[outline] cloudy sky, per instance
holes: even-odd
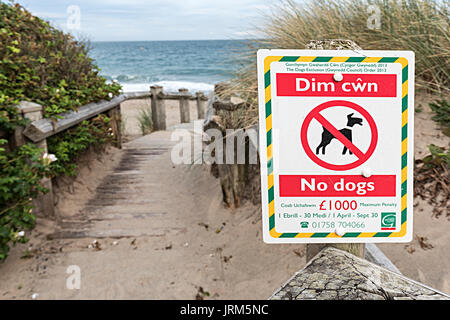
[[[280,0],[17,0],[21,4],[34,14],[51,21],[53,25],[77,35],[87,37],[93,41],[160,40],[234,39],[239,38],[249,38],[255,25],[261,22],[262,14],[270,13],[274,4],[278,4]]]

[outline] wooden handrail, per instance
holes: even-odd
[[[193,95],[189,93],[179,92],[163,92],[159,94],[158,93],[158,98],[168,100],[178,100],[184,98],[191,100],[196,100],[198,99],[197,95]],[[208,100],[208,96],[207,98],[202,92],[198,92],[201,94],[200,97],[201,100],[206,101]]]
[[[126,95],[121,95],[109,101],[103,101],[96,103],[91,103],[81,107],[76,111],[60,114],[62,118],[57,120],[51,119],[43,119],[34,121],[28,125],[23,132],[25,136],[34,142],[38,142],[67,129],[85,120],[107,111],[119,105],[127,99]]]
[[[127,100],[134,99],[142,99],[151,98],[152,95],[150,91],[142,91],[138,92],[129,92],[122,95],[125,96]]]
[[[18,111],[24,119],[28,119],[30,121],[26,127],[18,127],[12,135],[4,131],[0,130],[0,138],[6,136],[12,149],[25,144],[30,140],[36,144],[44,154],[48,152],[47,142],[46,138],[50,137],[74,126],[85,120],[90,119],[102,113],[106,113],[110,120],[111,137],[114,137],[112,141],[116,147],[121,148],[121,103],[127,100],[146,99],[151,99],[152,117],[154,130],[166,130],[165,99],[176,99],[180,101],[180,113],[183,113],[182,121],[190,122],[189,111],[189,100],[196,100],[197,104],[197,117],[204,117],[205,101],[208,100],[202,92],[198,92],[194,95],[190,94],[187,89],[183,89],[176,93],[164,93],[162,86],[152,86],[149,91],[133,92],[127,93],[114,97],[108,101],[103,101],[92,103],[79,107],[78,110],[60,114],[56,117],[43,119],[43,107],[38,104],[26,101],[22,101],[16,106]],[[45,195],[42,195],[32,201],[34,206],[33,212],[38,216],[49,217],[57,220],[57,213],[54,209],[54,202],[51,179],[45,178],[42,183],[48,191]]]
[[[158,98],[162,99],[171,100],[178,100],[184,98],[185,98],[189,99],[193,97],[192,95],[188,93],[174,92],[170,93],[166,93],[162,92],[163,93],[158,94]]]
[[[142,99],[151,98],[153,94],[149,91],[143,91],[139,92],[132,92],[123,94],[115,97],[109,101],[101,101],[96,103],[92,103],[79,107],[77,111],[73,111],[65,113],[59,115],[60,119],[51,119],[47,118],[34,121],[27,125],[23,133],[27,138],[34,142],[38,142],[65,130],[83,121],[110,110],[118,106],[123,102],[127,100]],[[157,98],[163,100],[167,99],[176,100],[186,99],[193,100],[209,100],[201,93],[197,93],[195,96],[189,93],[179,92],[161,92]]]

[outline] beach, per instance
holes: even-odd
[[[224,305],[221,310],[247,314],[262,306],[271,310],[266,315],[276,313],[269,300],[407,300],[450,299],[450,103],[448,3],[434,0],[388,1],[331,1],[251,0],[235,2],[181,1],[78,1],[0,1],[1,28],[0,65],[0,300],[222,300],[245,301]],[[164,312],[185,315],[187,308],[175,305],[171,308],[157,302]],[[192,309],[213,312],[196,304]]]
[[[158,203],[145,206],[129,204],[123,213],[124,219],[108,218],[91,231],[99,235],[103,232],[121,231],[121,235],[98,238],[88,236],[78,239],[60,239],[48,240],[47,236],[55,231],[55,222],[39,218],[36,227],[29,235],[31,240],[27,244],[15,246],[6,262],[0,266],[1,299],[30,299],[34,293],[38,293],[38,299],[266,299],[286,281],[290,276],[305,264],[305,245],[271,246],[262,241],[260,208],[249,203],[238,209],[232,210],[224,207],[219,180],[211,175],[209,165],[173,165],[170,159],[170,151],[156,157],[139,169],[145,179],[134,193],[144,192],[146,199],[159,198]],[[110,147],[104,154],[90,154],[81,160],[81,169],[75,180],[60,180],[57,191],[58,197],[57,209],[66,224],[73,219],[79,221],[86,204],[95,197],[95,191],[106,177],[118,167],[125,151]],[[133,148],[141,144],[149,148],[152,141],[160,147],[171,143],[171,132],[157,132],[131,141],[124,148]],[[80,266],[81,274],[81,290],[70,290],[66,288],[67,268],[72,265]],[[133,118],[139,109],[147,105],[141,101],[132,101],[123,105],[123,116],[128,120],[127,125],[135,123]],[[169,103],[167,113],[168,125],[179,117],[177,108]],[[149,213],[147,218],[127,219],[127,215],[140,212]],[[89,219],[103,219],[100,214]],[[132,134],[138,134],[137,130],[128,130]],[[127,201],[134,202],[132,194]]]
[[[47,239],[56,229],[55,222],[38,218],[36,227],[29,235],[31,242],[14,247],[7,261],[0,266],[1,299],[30,299],[35,292],[40,299],[266,299],[305,264],[305,245],[269,245],[262,242],[261,207],[247,202],[240,208],[233,210],[224,207],[219,180],[211,175],[209,165],[172,165],[169,153],[165,153],[148,162],[151,181],[154,187],[143,186],[141,192],[148,192],[151,197],[159,197],[160,203],[147,207],[153,214],[147,218],[118,220],[109,220],[99,225],[97,233],[121,229],[124,236],[105,237],[97,238],[88,236],[77,239]],[[380,244],[379,247],[404,275],[449,294],[450,273],[448,217],[433,217],[431,204],[415,197],[414,240],[411,244]],[[110,147],[102,154],[87,155],[80,160],[80,171],[75,180],[61,180],[57,189],[58,199],[57,209],[64,219],[76,219],[87,203],[95,197],[95,191],[106,177],[118,167],[125,151]],[[142,108],[148,108],[150,104],[144,100],[135,100],[122,104],[122,115],[125,120],[128,148],[146,143],[171,144],[170,132],[157,132],[141,138],[136,118]],[[430,122],[430,112],[426,107],[416,120],[416,136],[425,135],[428,140],[439,142],[442,138],[434,122]],[[79,266],[81,271],[81,290],[70,290],[66,288],[67,268],[72,265]],[[167,102],[168,127],[179,122],[178,103]],[[417,138],[416,155],[426,154],[426,149]],[[196,118],[195,103],[191,102],[191,118]],[[138,211],[143,208],[130,205],[127,212]],[[170,198],[168,194],[177,194],[175,199]]]

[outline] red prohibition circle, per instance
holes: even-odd
[[[338,171],[350,170],[359,166],[368,160],[373,153],[376,147],[378,139],[378,133],[376,124],[371,115],[363,108],[357,104],[348,101],[340,100],[333,100],[321,104],[312,110],[306,117],[302,125],[301,132],[301,141],[303,148],[310,159],[318,165],[327,169]],[[308,143],[307,136],[307,132],[311,121],[317,117],[323,118],[320,114],[321,111],[327,108],[341,106],[350,108],[361,114],[367,121],[370,127],[372,137],[370,145],[367,151],[358,155],[354,153],[359,159],[354,162],[343,165],[339,165],[326,162],[320,159],[311,149]],[[338,137],[337,140],[341,140]]]

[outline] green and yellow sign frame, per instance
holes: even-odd
[[[406,51],[401,52],[395,51],[363,51],[359,52],[349,51],[334,51],[288,50],[259,50],[258,55],[259,96],[260,120],[260,145],[262,184],[264,239],[267,243],[324,242],[402,242],[411,241],[412,233],[412,198],[413,137],[409,137],[412,131],[411,115],[408,110],[414,110],[413,104],[414,84],[414,53]],[[295,232],[281,233],[276,231],[275,193],[274,188],[273,128],[272,115],[273,107],[271,65],[275,62],[324,62],[347,63],[378,63],[389,64],[393,63],[401,65],[401,127],[401,156],[398,160],[401,164],[401,213],[400,230],[395,232],[346,232],[341,235],[331,232],[317,232],[311,233]]]

